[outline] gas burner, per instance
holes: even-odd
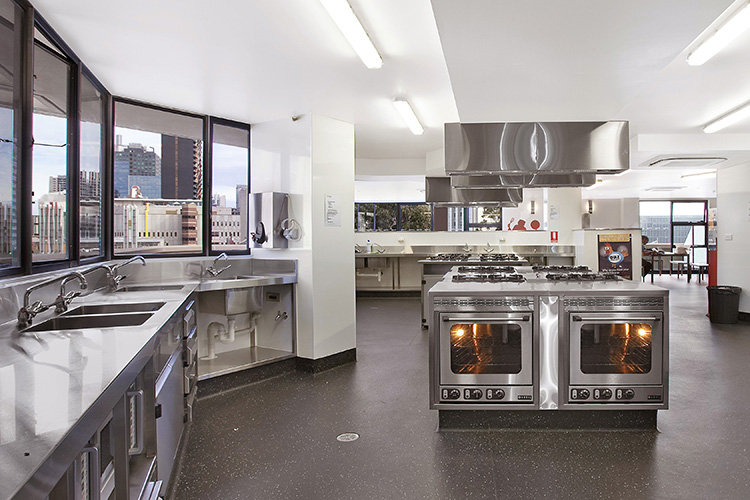
[[[611,274],[587,272],[568,272],[566,273],[550,273],[546,275],[546,279],[550,281],[616,281],[621,279],[617,274]]]
[[[589,273],[591,272],[590,268],[586,266],[558,265],[548,265],[546,266],[532,266],[532,270],[536,272],[543,271],[552,271],[558,273],[566,273],[570,272],[585,273]]]
[[[498,273],[515,273],[515,268],[511,266],[484,266],[479,265],[475,266],[458,266],[458,273],[472,273],[476,274],[481,273],[489,274]]]
[[[428,257],[430,261],[431,260],[442,261],[464,261],[468,260],[470,256],[469,254],[447,253],[443,253]]]
[[[519,260],[515,254],[479,254],[480,261],[512,261]]]
[[[497,283],[506,282],[521,283],[527,280],[522,275],[518,274],[508,274],[495,273],[491,274],[457,274],[452,277],[452,281],[459,283],[464,282],[487,283]]]

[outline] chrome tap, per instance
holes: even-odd
[[[486,247],[484,247],[484,251],[487,253],[491,253],[494,252],[495,249],[493,248],[489,242],[488,242]]]
[[[108,266],[104,265],[105,268],[109,269],[108,276],[110,290],[113,291],[117,290],[119,284],[123,279],[127,277],[126,275],[119,275],[118,270],[123,267],[134,262],[139,261],[145,266],[146,262],[144,256],[137,255],[122,263],[117,264],[112,266]]]
[[[464,247],[462,249],[463,251],[468,253],[469,252],[471,251],[471,248],[468,243],[465,243]]]
[[[54,302],[55,308],[55,312],[59,314],[67,311],[69,305],[73,299],[81,295],[80,290],[73,291],[66,293],[65,288],[66,284],[76,279],[79,281],[80,287],[81,290],[86,289],[88,285],[86,280],[82,273],[76,272],[72,272],[62,278],[60,289],[60,293]]]
[[[218,276],[222,272],[231,267],[231,264],[227,264],[226,266],[219,269],[215,269],[218,262],[222,260],[226,261],[228,257],[226,253],[222,252],[219,256],[216,257],[211,265],[205,271],[214,277]]]
[[[57,300],[52,304],[46,305],[41,301],[37,301],[30,305],[29,304],[31,293],[38,289],[60,280],[66,283],[76,277],[80,281],[82,290],[86,288],[87,284],[85,277],[79,272],[74,271],[62,276],[57,276],[33,285],[26,289],[24,296],[24,301],[23,306],[18,312],[17,317],[18,321],[17,325],[19,329],[27,328],[31,323],[33,318],[41,312],[45,311],[54,305],[57,305]],[[61,295],[63,295],[64,283],[61,288]]]

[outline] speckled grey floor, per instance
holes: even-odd
[[[437,414],[427,408],[427,333],[420,328],[419,299],[359,299],[357,312],[358,362],[314,376],[294,373],[200,400],[176,490],[177,499],[514,499],[518,498],[585,499],[748,499],[750,493],[750,325],[712,325],[706,317],[706,285],[663,276],[655,284],[671,289],[671,349],[670,410],[659,412],[658,431],[599,432],[540,431],[436,432]],[[344,432],[357,432],[362,436],[356,441],[341,444],[335,437]]]

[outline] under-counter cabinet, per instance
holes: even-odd
[[[264,286],[200,292],[198,302],[198,378],[201,380],[242,370],[293,357],[296,353],[294,315],[294,285],[271,285]]]

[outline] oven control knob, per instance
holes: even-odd
[[[632,398],[636,395],[635,394],[634,390],[630,389],[625,389],[624,392],[623,397],[624,395],[624,399],[634,399]]]
[[[486,399],[491,400],[500,400],[504,398],[505,396],[505,391],[502,389],[487,389],[486,394]]]
[[[464,399],[469,400],[477,400],[482,398],[482,394],[483,394],[481,389],[465,389],[464,392]]]
[[[594,389],[594,396],[593,396],[595,400],[606,400],[611,398],[612,396],[612,391],[609,389],[604,388],[602,389]]]
[[[578,400],[588,399],[590,395],[590,393],[588,389],[572,389],[571,392],[571,399]]]
[[[461,393],[459,389],[453,388],[454,389],[443,388],[441,391],[441,398],[445,400],[455,400],[460,398]]]

